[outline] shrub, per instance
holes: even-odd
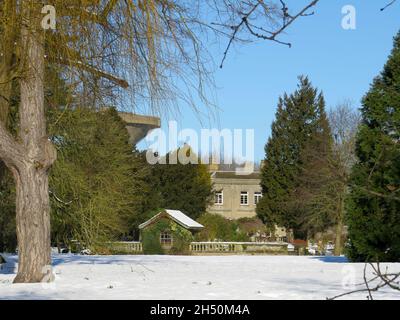
[[[200,231],[195,237],[197,241],[213,241],[217,240],[222,241],[249,241],[248,237],[245,232],[242,231],[236,221],[229,220],[219,215],[215,214],[206,213],[201,216],[198,220],[199,223],[203,224],[205,228]]]

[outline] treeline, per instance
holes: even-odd
[[[128,143],[128,133],[116,110],[112,108],[101,112],[83,108],[71,110],[52,110],[48,115],[58,119],[57,125],[52,128],[51,136],[58,152],[58,158],[51,171],[50,178],[51,212],[51,226],[52,244],[59,247],[70,246],[72,241],[77,241],[94,251],[106,241],[115,240],[138,240],[138,225],[146,220],[163,208],[182,210],[194,219],[204,212],[212,196],[212,186],[206,165],[159,164],[153,165],[148,164],[144,152],[139,152]],[[15,230],[15,193],[13,184],[9,171],[2,170],[0,189],[1,194],[0,209],[0,251],[14,251],[17,244]]]
[[[279,101],[275,120],[272,125],[272,134],[265,147],[265,160],[262,169],[262,184],[263,197],[257,207],[257,215],[267,224],[278,224],[292,230],[295,238],[311,239],[319,232],[323,232],[332,227],[336,229],[336,254],[341,253],[343,245],[341,241],[344,225],[348,227],[348,240],[344,250],[353,261],[400,261],[400,45],[400,33],[395,37],[393,50],[381,74],[375,78],[370,89],[362,100],[361,117],[346,104],[341,105],[327,115],[323,93],[313,86],[307,77],[300,77],[297,90],[290,94],[284,94]]]
[[[96,108],[90,105],[82,107],[77,101],[83,100],[69,95],[69,91],[61,77],[53,74],[54,78],[46,80],[46,112],[49,124],[48,134],[57,150],[57,159],[50,171],[51,233],[52,245],[60,247],[70,246],[72,242],[78,242],[94,251],[106,241],[117,240],[138,240],[138,225],[162,208],[179,209],[196,219],[200,214],[204,213],[212,195],[211,180],[205,165],[180,165],[149,165],[144,154],[128,143],[129,136],[124,123],[114,108]],[[17,246],[15,218],[15,187],[11,174],[0,161],[0,252],[14,252]],[[18,115],[13,108],[9,115],[8,124],[15,133],[20,129],[15,125]],[[14,96],[16,106],[18,103],[18,96]],[[193,152],[187,148],[188,153]]]

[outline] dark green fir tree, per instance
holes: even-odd
[[[285,95],[279,99],[275,120],[272,125],[272,133],[265,147],[266,156],[261,171],[262,175],[261,182],[263,197],[257,206],[257,215],[268,225],[277,224],[294,230],[294,237],[306,238],[307,234],[302,226],[304,224],[303,213],[295,202],[296,192],[301,182],[299,178],[304,169],[305,151],[310,150],[310,146],[317,143],[313,139],[329,136],[329,126],[326,120],[324,95],[314,88],[308,78],[300,76],[297,90],[293,94]]]
[[[160,208],[180,210],[192,218],[196,219],[205,212],[212,198],[213,193],[212,188],[212,184],[208,168],[205,164],[198,163],[198,157],[188,145],[184,146],[167,154],[165,164],[160,163],[152,166],[152,175],[154,186],[154,191],[158,193],[161,200],[160,203]],[[180,161],[176,161],[178,154],[185,154],[187,159],[191,159],[191,162],[185,164]]]
[[[351,179],[351,192],[347,204],[348,213],[346,218],[349,230],[350,243],[348,250],[349,257],[355,261],[400,261],[400,33],[394,38],[394,48],[381,74],[375,78],[369,91],[363,99],[361,111],[362,115],[362,123],[359,129],[356,146],[356,154],[359,162],[353,167]]]

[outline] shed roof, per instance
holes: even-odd
[[[188,229],[200,229],[204,227],[204,226],[189,217],[182,212],[183,211],[177,210],[165,209],[154,216],[145,222],[139,225],[139,229],[143,229],[144,228],[156,220],[163,214],[168,214],[166,215],[182,226]]]

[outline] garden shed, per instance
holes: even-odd
[[[140,233],[140,239],[142,242],[144,253],[155,254],[171,253],[174,254],[183,254],[188,253],[190,244],[193,240],[193,234],[205,227],[181,212],[183,211],[166,209],[160,212],[145,222],[139,225]]]

